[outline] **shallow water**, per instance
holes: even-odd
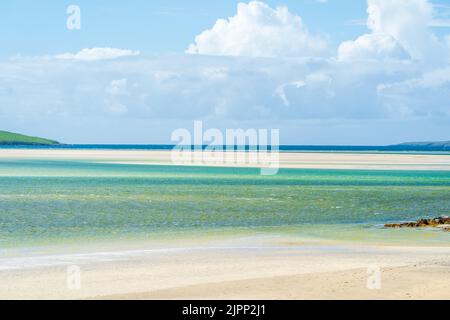
[[[397,171],[282,169],[277,176],[260,176],[259,169],[105,164],[71,161],[4,161],[0,162],[0,247],[29,246],[53,243],[86,243],[124,239],[150,239],[165,234],[210,234],[216,232],[260,232],[294,235],[299,237],[349,241],[436,244],[449,244],[450,233],[437,230],[385,230],[379,225],[391,221],[415,220],[420,217],[431,217],[450,214],[450,172],[424,171]]]

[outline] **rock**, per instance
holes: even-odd
[[[430,219],[419,219],[418,221],[414,222],[395,223],[391,224],[385,224],[384,227],[389,228],[401,228],[408,227],[406,228],[428,227],[441,227],[445,231],[450,231],[450,226],[446,226],[446,225],[450,225],[450,217],[448,216],[441,216],[443,217],[439,217]]]

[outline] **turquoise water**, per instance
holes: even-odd
[[[411,239],[436,243],[449,243],[450,233],[426,230],[384,230],[379,225],[391,221],[414,220],[420,217],[431,217],[450,214],[450,172],[289,169],[281,169],[277,176],[260,176],[259,169],[130,165],[124,164],[101,164],[71,161],[4,161],[0,162],[0,246],[12,246],[74,241],[78,243],[126,238],[143,238],[172,233],[188,232],[193,235],[225,230],[281,232],[303,236],[364,241],[368,239],[384,240],[393,239]]]

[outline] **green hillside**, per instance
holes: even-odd
[[[0,131],[0,145],[55,145],[60,144],[57,142],[52,140],[41,138],[23,135],[9,132],[5,131]]]

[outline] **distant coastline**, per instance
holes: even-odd
[[[279,146],[279,151],[290,152],[299,152],[303,151],[308,152],[388,152],[450,152],[450,146],[411,145],[407,144],[400,144],[402,145],[380,146],[348,146],[318,145],[314,146],[308,145],[283,145]],[[142,144],[62,144],[58,143],[52,144],[43,144],[31,143],[27,144],[21,143],[4,143],[0,142],[0,148],[9,148],[46,149],[69,149],[92,150],[96,149],[101,150],[152,150],[159,151],[170,150],[175,147],[175,145],[167,144],[150,144],[146,145]]]
[[[400,147],[419,148],[440,148],[446,150],[450,150],[450,141],[434,141],[430,142],[409,142],[396,145],[396,147]]]
[[[58,142],[53,140],[37,137],[14,133],[6,131],[0,131],[0,146],[55,146],[62,145]]]
[[[57,141],[43,138],[30,136],[4,131],[0,131],[0,148],[45,148],[74,149],[127,150],[170,150],[176,146],[173,144],[63,144]],[[423,152],[450,152],[450,141],[441,141],[437,142],[408,142],[399,144],[382,146],[335,145],[279,145],[279,151],[338,151],[343,152],[347,151],[360,152],[368,151],[381,152],[406,152],[410,151]],[[226,146],[223,146],[225,151]]]

